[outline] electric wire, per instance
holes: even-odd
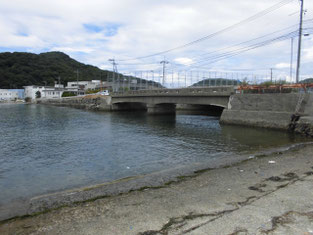
[[[293,25],[280,30],[275,31],[271,33],[263,35],[259,37],[255,38],[242,42],[236,44],[228,47],[223,48],[213,51],[202,54],[196,57],[192,57],[191,59],[193,60],[197,58],[198,57],[203,57],[204,55],[208,55],[212,54],[229,49],[243,45],[260,39],[276,34],[280,32],[286,31],[286,30],[294,27],[298,25]]]
[[[214,63],[223,59],[226,59],[237,55],[251,50],[271,44],[276,42],[281,41],[288,39],[297,35],[297,31],[295,31],[278,37],[261,42],[251,45],[237,49],[227,52],[213,56],[197,62],[190,66],[189,65],[189,70],[193,67],[200,67],[194,65],[200,64],[200,66],[202,66],[208,64]]]
[[[295,0],[284,0],[260,12],[256,13],[256,14],[245,19],[239,22],[225,28],[216,32],[198,39],[180,46],[178,46],[174,48],[163,51],[148,55],[135,58],[122,60],[117,60],[120,61],[127,61],[134,60],[143,59],[160,55],[164,54],[180,49],[190,46],[208,39],[231,30],[243,24],[248,23],[266,15],[288,4]]]

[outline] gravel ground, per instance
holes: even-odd
[[[191,176],[181,177],[176,181],[172,181],[157,187],[144,187],[140,189],[118,195],[80,203],[40,213],[35,215],[7,220],[0,223],[0,234],[139,234],[143,235],[166,234],[227,234],[231,235],[256,234],[290,234],[313,235],[313,145],[305,145],[283,152],[279,152],[257,157],[228,166],[219,168],[200,171]]]

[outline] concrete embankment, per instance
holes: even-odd
[[[287,94],[237,94],[230,97],[228,108],[223,111],[220,121],[223,124],[230,124],[250,126],[293,131],[313,137],[313,96],[310,94],[289,93]]]
[[[111,111],[111,98],[110,96],[90,95],[89,96],[75,97],[69,97],[58,99],[38,99],[35,103],[42,104],[47,104],[59,106],[65,106],[83,109],[102,111]]]

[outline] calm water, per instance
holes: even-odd
[[[302,141],[301,137],[294,137],[282,132],[238,127],[220,126],[217,118],[203,115],[148,116],[144,113],[99,113],[60,107],[33,105],[15,105],[1,104],[0,111],[0,204],[17,199],[75,187],[104,182],[133,175],[149,173],[177,166],[195,163],[218,161],[219,157],[232,153],[236,154],[254,152],[260,149],[274,147]]]

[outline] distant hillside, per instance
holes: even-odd
[[[237,80],[226,79],[222,78],[208,78],[210,79],[205,79],[191,85],[191,87],[211,86],[215,86],[230,85],[237,85],[241,84],[241,82]]]
[[[307,78],[307,79],[300,81],[300,83],[313,83],[313,78]]]
[[[82,64],[71,58],[67,55],[61,52],[51,52],[38,54],[26,53],[5,53],[0,53],[0,88],[21,88],[26,85],[53,85],[55,80],[57,80],[60,75],[61,79],[61,83],[65,84],[69,81],[76,81],[76,70],[79,69],[79,80],[107,80],[108,74],[110,78],[112,72],[108,71],[102,70],[94,66]]]

